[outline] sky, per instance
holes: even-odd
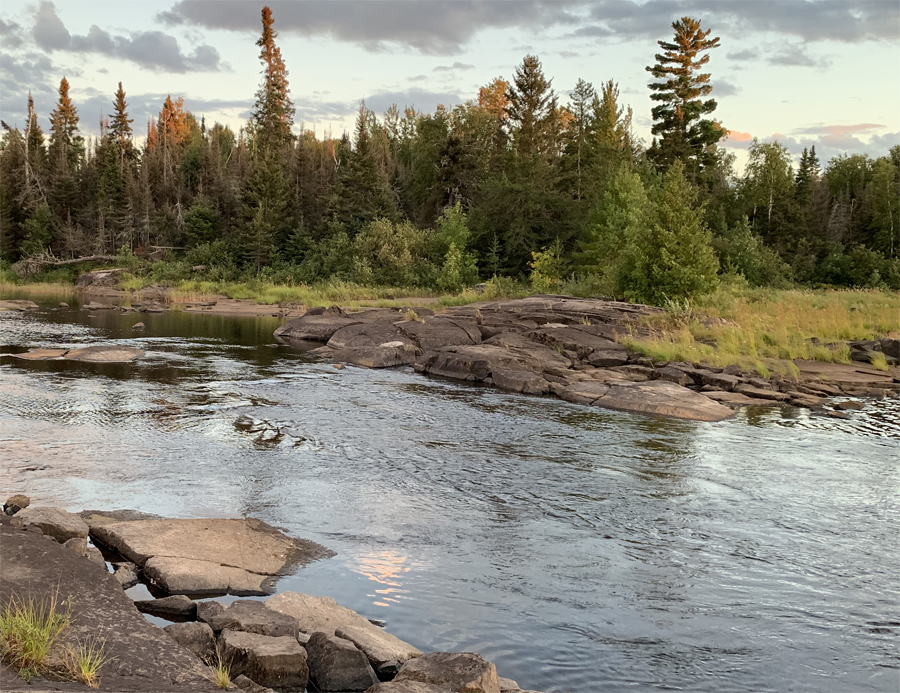
[[[450,106],[477,98],[479,88],[499,76],[509,79],[526,54],[536,54],[564,104],[579,77],[598,85],[611,79],[619,84],[622,102],[634,108],[634,133],[648,144],[651,138],[649,72],[659,41],[672,39],[672,22],[687,14],[721,39],[708,64],[718,108],[713,115],[731,132],[724,144],[744,163],[751,139],[782,142],[795,155],[814,144],[822,162],[842,153],[882,156],[900,141],[900,87],[896,76],[900,58],[900,3],[895,0],[597,0],[271,0],[277,39],[287,66],[297,123],[321,136],[351,131],[360,100],[380,115],[393,103],[430,113],[440,103]],[[246,0],[5,0],[0,7],[0,117],[11,126],[24,127],[28,91],[47,131],[61,77],[68,77],[84,134],[97,135],[101,114],[110,114],[117,83],[123,82],[136,135],[145,135],[147,118],[156,118],[166,95],[181,96],[194,114],[238,128],[246,122],[261,76],[257,45],[263,3]]]

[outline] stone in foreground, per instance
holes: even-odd
[[[449,689],[445,687],[432,684],[413,681],[404,681],[400,682],[394,681],[378,684],[368,689],[365,693],[448,693]]]
[[[33,525],[41,529],[44,534],[51,536],[62,544],[73,538],[86,538],[88,534],[88,526],[79,516],[56,507],[31,507],[18,512],[17,516],[23,523],[26,528]]]
[[[187,649],[203,661],[210,662],[214,659],[216,652],[215,636],[211,628],[206,623],[192,622],[177,623],[164,627],[163,630],[179,644]]]
[[[307,653],[299,644],[296,639],[288,636],[273,637],[239,631],[225,630],[218,639],[221,655],[225,661],[230,663],[232,675],[244,674],[260,685],[285,690],[303,691],[308,683],[309,671],[307,664]]]
[[[475,653],[449,653],[437,652],[427,654],[409,661],[403,666],[395,679],[397,683],[411,681],[431,684],[462,693],[500,693],[499,681],[495,665]]]
[[[380,628],[370,628],[351,625],[338,627],[335,631],[335,635],[351,642],[365,654],[372,666],[377,669],[391,662],[396,662],[401,665],[410,659],[421,656],[421,651]]]
[[[362,691],[379,682],[365,654],[348,640],[321,632],[317,632],[312,634],[306,646],[310,677],[320,691]]]
[[[171,620],[178,619],[192,620],[196,618],[196,604],[190,599],[183,595],[176,595],[157,599],[135,601],[135,606],[140,612],[163,617]]]
[[[268,608],[288,615],[297,620],[300,631],[309,634],[320,632],[333,636],[337,628],[348,626],[356,626],[369,632],[380,633],[385,632],[371,623],[365,618],[356,612],[340,605],[331,597],[319,597],[287,591],[268,598],[265,603]]]
[[[30,505],[30,498],[22,494],[17,494],[8,498],[3,509],[6,515],[11,516],[24,509]]]
[[[114,550],[141,568],[158,586],[171,594],[184,594],[196,596],[228,593],[242,596],[270,594],[278,577],[292,572],[300,565],[332,554],[323,547],[310,541],[294,539],[260,521],[252,519],[204,519],[194,520],[161,519],[128,521],[92,525],[91,535],[94,540]]]
[[[206,621],[215,632],[226,630],[236,630],[274,637],[287,636],[296,638],[298,633],[298,625],[296,619],[283,613],[270,609],[262,601],[248,600],[237,600],[229,606],[206,618]]]

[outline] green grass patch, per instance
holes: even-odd
[[[48,668],[50,658],[64,631],[68,628],[70,621],[68,605],[59,604],[55,595],[47,601],[38,601],[34,599],[21,599],[14,596],[0,609],[0,654],[4,663],[14,669],[23,680],[28,681],[33,677],[43,673]]]

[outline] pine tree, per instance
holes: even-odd
[[[263,32],[256,44],[261,48],[260,59],[264,66],[262,83],[256,95],[256,102],[251,113],[251,131],[256,147],[261,150],[272,148],[281,149],[292,140],[291,130],[295,110],[289,95],[288,72],[283,61],[280,49],[274,44],[278,34],[272,27],[273,23],[272,10],[266,5],[262,11]]]
[[[78,134],[79,128],[79,119],[76,108],[69,97],[69,83],[64,76],[59,85],[59,99],[56,109],[51,113],[50,160],[51,167],[58,173],[63,172],[70,174],[76,173],[80,166],[84,153],[84,139]]]
[[[596,92],[592,84],[583,80],[579,79],[571,95],[571,106],[570,110],[573,116],[567,153],[574,162],[575,189],[574,193],[575,199],[581,199],[584,192],[584,184],[583,179],[592,159],[590,142],[595,126],[595,120],[592,105],[596,97]]]
[[[373,153],[370,132],[371,113],[363,103],[360,108],[357,120],[355,142],[351,152],[347,146],[346,159],[339,164],[327,215],[334,220],[343,224],[350,235],[355,235],[368,223],[378,218],[396,221],[399,217],[395,197],[384,174],[378,167]]]
[[[552,87],[552,80],[546,79],[538,56],[526,55],[521,66],[517,67],[513,80],[506,92],[508,103],[505,109],[513,135],[514,147],[518,156],[526,156],[555,153],[555,142],[558,137],[558,99]]]
[[[112,120],[108,127],[108,136],[113,140],[118,152],[119,167],[123,176],[126,163],[132,161],[135,157],[135,152],[133,144],[133,133],[131,124],[134,120],[128,117],[126,95],[121,82],[119,82],[113,105],[114,109]]]
[[[704,151],[718,143],[728,132],[716,121],[704,118],[717,108],[715,99],[703,99],[711,94],[710,74],[699,72],[709,61],[710,55],[704,52],[719,47],[719,37],[708,38],[712,30],[702,31],[699,20],[685,17],[671,24],[675,32],[674,42],[657,41],[663,52],[655,55],[656,64],[645,68],[658,80],[648,86],[654,92],[650,98],[659,104],[652,109],[653,121],[652,134],[659,137],[648,152],[648,156],[664,170],[676,160],[682,161],[691,179],[695,179],[704,165]]]

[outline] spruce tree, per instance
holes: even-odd
[[[558,114],[557,108],[558,100],[552,86],[552,81],[545,77],[540,60],[535,55],[526,55],[522,64],[517,68],[512,82],[507,89],[508,104],[505,109],[513,136],[515,152],[519,156],[526,156],[555,153],[555,141],[559,135],[557,126]]]
[[[664,170],[676,160],[682,161],[690,178],[695,180],[706,162],[704,155],[705,150],[716,145],[728,132],[717,122],[703,117],[715,112],[718,103],[713,99],[704,99],[712,93],[711,74],[699,71],[709,62],[710,56],[706,51],[719,47],[719,37],[709,38],[711,30],[702,31],[699,20],[684,17],[672,24],[675,34],[673,42],[657,41],[663,52],[655,55],[656,65],[645,67],[657,81],[647,86],[654,92],[650,98],[659,104],[652,109],[653,124],[652,133],[657,137],[647,155]]]
[[[280,49],[274,44],[278,34],[273,28],[273,18],[271,9],[266,5],[262,10],[263,32],[255,44],[261,48],[259,57],[264,67],[262,80],[251,115],[251,134],[258,149],[265,150],[271,148],[281,149],[292,140],[291,130],[295,110],[289,95],[288,72],[283,61]]]
[[[69,96],[69,83],[63,76],[59,89],[59,100],[56,108],[51,115],[51,132],[49,150],[49,172],[50,188],[49,195],[53,209],[64,223],[72,223],[73,212],[79,207],[78,185],[76,176],[81,167],[84,153],[84,139],[78,134],[79,120],[76,109]]]

